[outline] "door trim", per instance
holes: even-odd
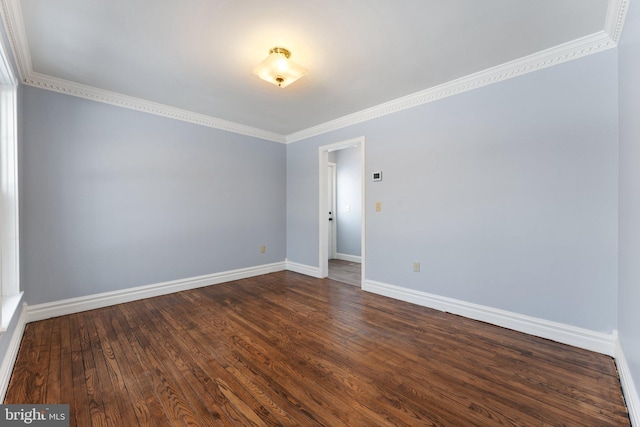
[[[332,198],[330,206],[331,208],[332,221],[330,226],[331,230],[331,247],[328,247],[328,259],[335,258],[337,251],[337,209],[336,192],[337,188],[336,184],[337,176],[337,167],[336,163],[328,162],[328,169],[327,174],[332,174],[331,181],[332,188],[331,195]]]
[[[319,147],[319,204],[318,219],[319,267],[320,277],[325,279],[328,275],[328,227],[326,217],[328,169],[328,152],[349,148],[358,148],[360,152],[361,182],[361,201],[362,205],[361,224],[361,287],[365,280],[365,276],[366,220],[366,194],[365,151],[365,136],[351,139]]]

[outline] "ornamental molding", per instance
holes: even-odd
[[[504,64],[489,68],[467,76],[430,88],[296,132],[286,135],[279,134],[210,116],[61,79],[34,72],[26,35],[22,13],[19,0],[0,0],[0,12],[4,26],[16,63],[21,80],[23,84],[134,110],[266,140],[284,143],[291,143],[387,115],[526,74],[532,72],[617,47],[620,40],[630,0],[609,0],[604,30]]]

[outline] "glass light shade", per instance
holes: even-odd
[[[285,48],[272,48],[267,58],[254,68],[253,73],[262,79],[283,88],[289,85],[306,74],[307,70],[301,66],[288,59],[290,54]]]

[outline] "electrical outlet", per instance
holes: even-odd
[[[413,262],[413,271],[416,272],[420,272],[420,262]]]
[[[379,202],[376,202],[375,207],[376,212],[381,212],[381,202],[377,201]]]
[[[264,253],[262,254],[266,253],[266,247],[267,246],[264,245],[260,246],[260,253]]]

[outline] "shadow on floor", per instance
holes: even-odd
[[[328,277],[331,279],[360,287],[361,285],[361,264],[354,262],[335,259],[329,259],[329,266]]]

